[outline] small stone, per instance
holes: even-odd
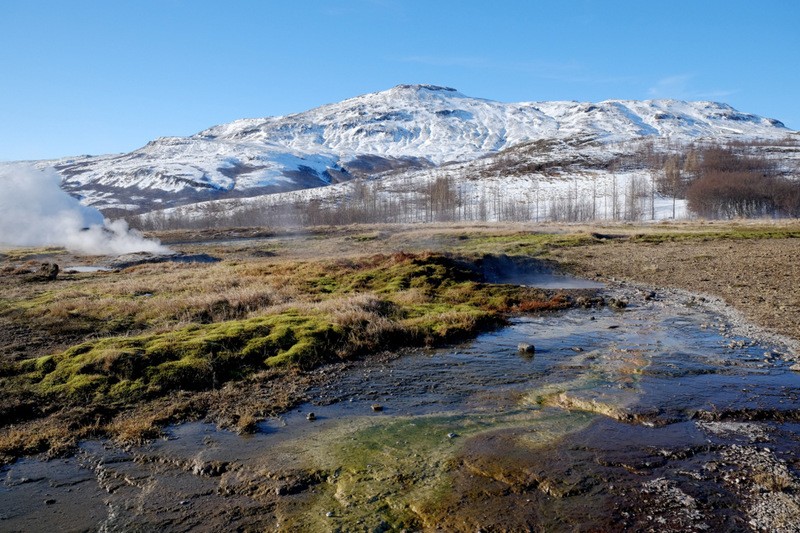
[[[372,411],[376,412],[380,412],[384,409],[382,405],[378,404],[372,404],[371,407]]]
[[[59,272],[59,267],[56,263],[43,262],[38,271],[41,277],[48,280],[55,280]]]
[[[530,355],[535,354],[535,346],[530,344],[524,343],[519,343],[517,349],[518,347],[518,352],[522,354],[526,354]]]
[[[329,518],[332,517],[334,517],[334,513],[332,511],[328,511],[325,516]]]
[[[625,299],[619,299],[613,298],[609,300],[609,306],[613,309],[621,310],[627,307],[628,303]]]
[[[573,346],[571,349],[572,351],[577,352],[582,352],[585,350],[581,347],[577,346]]]
[[[793,364],[790,368],[790,370],[797,372],[800,372],[800,363],[795,363],[797,364]]]
[[[459,435],[455,434],[457,433],[451,432],[447,434],[447,436],[449,439],[453,439],[457,437]]]
[[[45,499],[44,502],[47,505],[52,505],[56,503],[56,500],[52,498],[47,498],[49,499]]]
[[[311,412],[306,415],[306,419],[310,421],[312,421],[316,420],[316,416],[314,412]]]

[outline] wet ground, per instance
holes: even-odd
[[[582,309],[517,319],[508,327],[451,349],[411,352],[382,363],[360,362],[345,368],[318,370],[336,375],[310,394],[311,402],[279,418],[262,422],[256,435],[240,436],[198,421],[169,428],[168,437],[142,447],[121,450],[101,441],[84,443],[75,457],[48,461],[27,458],[0,470],[0,530],[188,531],[194,529],[223,530],[380,531],[384,530],[501,531],[800,531],[800,374],[792,370],[786,346],[741,336],[735,326],[699,301],[677,293],[653,294],[625,287],[609,289],[611,296],[629,301],[626,309]],[[522,354],[520,344],[534,346]]]

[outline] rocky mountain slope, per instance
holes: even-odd
[[[520,165],[541,152],[542,142],[548,146],[548,159],[553,159],[553,150],[564,146],[572,159],[584,147],[615,146],[623,152],[625,143],[646,138],[683,142],[695,139],[764,139],[777,141],[793,133],[779,121],[743,113],[721,103],[666,100],[638,101],[611,100],[597,103],[561,102],[504,103],[469,97],[453,89],[427,85],[401,85],[382,92],[367,94],[293,115],[256,119],[244,119],[213,127],[188,137],[160,138],[131,153],[93,157],[81,157],[39,162],[39,166],[53,166],[64,177],[63,187],[89,205],[104,209],[122,209],[138,212],[211,200],[246,197],[326,186],[359,177],[423,170],[473,162],[487,156],[512,153]]]

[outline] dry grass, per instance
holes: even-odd
[[[619,246],[621,253],[645,257],[655,245],[689,250],[698,257],[719,239],[756,241],[800,232],[800,222],[784,224],[656,224],[645,227],[618,225],[605,227],[509,225],[450,225],[403,227],[374,226],[316,230],[269,244],[279,255],[263,254],[264,243],[243,241],[239,246],[192,244],[182,249],[187,253],[215,253],[223,260],[213,264],[160,263],[139,265],[118,272],[62,275],[56,280],[33,282],[16,273],[41,255],[65,265],[86,262],[61,251],[29,251],[5,255],[0,262],[0,391],[7,406],[2,416],[19,417],[0,429],[0,453],[8,458],[45,450],[60,451],[91,435],[109,435],[129,444],[152,438],[165,423],[211,414],[222,424],[247,433],[262,416],[288,408],[301,397],[307,374],[296,370],[393,346],[432,344],[460,340],[501,322],[507,313],[547,311],[571,305],[568,297],[531,289],[484,284],[469,263],[485,253],[501,253],[584,261],[592,268],[603,269],[602,254]],[[593,231],[627,237],[603,243],[589,233]],[[419,249],[457,251],[461,256],[423,252]],[[619,268],[640,264],[620,257]]]
[[[5,424],[22,422],[19,430],[0,438],[0,453],[13,456],[44,449],[64,449],[77,438],[97,434],[108,435],[124,443],[136,443],[157,436],[160,425],[205,412],[236,397],[229,392],[199,404],[197,399],[226,388],[226,382],[242,383],[254,375],[262,382],[275,376],[263,373],[270,367],[312,368],[323,363],[350,358],[393,347],[458,341],[502,322],[505,313],[524,308],[547,309],[552,295],[523,288],[483,284],[472,260],[433,253],[397,253],[309,259],[253,255],[239,247],[216,264],[142,264],[119,272],[65,275],[54,281],[22,284],[14,275],[0,276],[0,285],[7,288],[0,303],[0,337],[20,340],[13,350],[20,355],[3,359],[0,366],[0,392],[18,408],[0,411]],[[274,393],[275,406],[267,408],[244,402],[237,410],[221,409],[220,422],[241,432],[252,431],[257,420],[270,410],[291,404]],[[192,408],[177,408],[175,402],[164,400],[176,391],[189,391]],[[33,331],[47,332],[52,344],[24,346],[24,339],[33,337]],[[42,415],[49,423],[39,437],[30,435]],[[78,411],[87,409],[98,416],[75,416]],[[162,413],[150,412],[148,405],[162,405]],[[31,437],[29,445],[21,446],[24,433]],[[59,407],[65,415],[51,414]]]

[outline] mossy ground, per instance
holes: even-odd
[[[462,340],[502,323],[509,313],[564,308],[569,299],[535,289],[486,283],[477,267],[483,254],[504,254],[572,263],[587,262],[623,241],[629,247],[664,244],[792,240],[800,235],[800,225],[792,223],[713,223],[594,227],[570,226],[558,228],[478,225],[407,228],[371,227],[323,228],[277,238],[270,231],[245,236],[270,240],[221,244],[227,234],[170,235],[186,253],[211,253],[222,260],[211,264],[162,263],[137,265],[117,272],[63,273],[54,281],[34,280],[24,274],[42,261],[102,264],[103,258],[79,258],[54,249],[4,251],[0,262],[0,413],[0,454],[9,457],[44,450],[59,450],[81,438],[105,434],[131,441],[158,433],[155,426],[221,409],[232,425],[250,426],[253,419],[301,400],[303,391],[279,392],[285,384],[297,382],[299,373],[325,363],[403,346],[434,345]],[[271,388],[264,398],[276,398],[274,407],[251,404],[245,391],[264,386],[265,381]],[[220,403],[234,398],[246,408],[219,408]],[[160,417],[153,406],[170,414]],[[169,400],[178,394],[180,406]]]
[[[566,434],[585,427],[596,417],[592,414],[534,407],[528,408],[449,416],[445,414],[413,417],[368,418],[359,426],[357,421],[322,432],[315,437],[313,445],[301,452],[308,457],[312,467],[326,473],[326,482],[317,486],[315,495],[293,512],[284,526],[299,530],[376,531],[382,528],[417,530],[440,523],[441,502],[452,497],[452,472],[459,467],[464,444],[476,435],[510,431],[518,432],[519,445],[531,448],[551,444]]]
[[[503,323],[507,314],[519,309],[564,308],[568,300],[540,290],[484,283],[474,263],[480,259],[437,253],[393,253],[334,259],[288,260],[257,254],[257,259],[236,257],[211,265],[150,264],[132,267],[119,272],[64,276],[48,283],[22,283],[12,274],[1,279],[8,288],[0,310],[4,330],[39,328],[50,333],[54,342],[40,350],[15,345],[0,363],[0,391],[5,401],[0,413],[3,423],[19,425],[0,439],[0,452],[8,457],[33,450],[60,448],[58,432],[81,435],[130,434],[131,423],[120,425],[117,416],[180,391],[212,391],[274,368],[308,370],[327,363],[403,346],[437,345],[462,340]],[[39,433],[34,445],[21,445],[27,427]],[[154,432],[146,423],[138,431],[143,437]],[[81,410],[93,413],[82,418],[66,414]],[[49,420],[48,432],[39,430]]]

